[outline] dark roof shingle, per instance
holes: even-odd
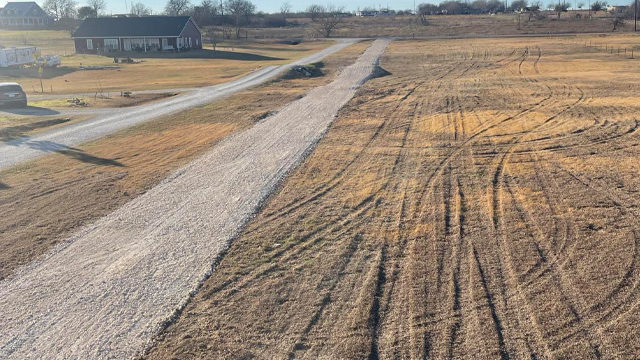
[[[0,16],[5,17],[22,17],[29,16],[40,17],[44,17],[48,16],[40,7],[37,3],[33,2],[8,2],[4,8],[0,9]]]
[[[109,17],[89,18],[83,21],[82,23],[74,33],[73,37],[140,37],[147,36],[170,37],[178,37],[190,18],[187,16],[149,16],[147,17]]]

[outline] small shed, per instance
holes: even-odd
[[[190,16],[146,16],[144,17],[107,17],[89,18],[82,22],[73,35],[76,53],[95,53],[102,54],[112,52],[122,52],[135,51],[139,52],[160,51],[183,51],[191,49],[202,49],[202,32]]]

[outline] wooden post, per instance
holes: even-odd
[[[40,64],[38,68],[38,70],[40,81],[41,89],[41,93],[44,93],[43,86],[42,78],[43,74],[44,66],[43,64]]]

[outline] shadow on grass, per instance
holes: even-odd
[[[98,165],[124,167],[125,165],[115,160],[96,156],[87,153],[79,149],[50,141],[32,140],[25,133],[40,128],[51,126],[69,121],[71,119],[53,119],[24,125],[0,129],[0,141],[10,146],[25,146],[46,153],[57,153],[82,162]]]
[[[6,142],[16,140],[25,137],[27,132],[56,125],[70,121],[70,118],[60,118],[56,119],[46,120],[10,127],[0,129],[0,141]]]
[[[194,50],[182,52],[162,52],[158,51],[140,52],[125,52],[111,53],[107,56],[113,58],[113,57],[124,58],[130,57],[136,59],[142,59],[149,58],[160,59],[164,58],[177,59],[181,58],[190,59],[220,59],[244,61],[274,61],[285,60],[285,59],[260,55],[235,51],[222,51],[218,50],[214,51],[210,49],[203,49],[201,50]]]
[[[29,106],[25,108],[0,108],[0,113],[2,112],[9,113],[17,115],[38,116],[47,116],[56,115],[60,113],[55,110],[46,108],[31,106]]]
[[[57,153],[82,162],[97,165],[123,167],[125,167],[125,165],[113,159],[103,158],[89,154],[79,149],[50,141],[30,140],[26,137],[23,138],[15,139],[9,142],[10,145],[17,145],[21,144],[27,146],[32,149],[38,150],[47,153]]]
[[[1,182],[0,183],[0,191],[3,190],[10,189],[10,186],[7,185]]]
[[[4,68],[0,69],[0,77],[5,77],[18,79],[21,78],[40,78],[37,67],[29,67],[27,68]],[[78,68],[63,66],[53,68],[45,68],[42,75],[42,79],[50,79],[65,75],[74,72],[78,70]]]

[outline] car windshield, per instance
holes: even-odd
[[[18,85],[6,85],[4,86],[0,86],[0,92],[21,92],[23,91],[21,87]]]

